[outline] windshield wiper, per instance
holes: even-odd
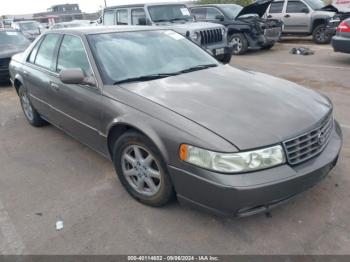
[[[219,65],[215,64],[208,64],[204,65],[199,65],[186,69],[179,71],[179,73],[186,73],[190,72],[197,71],[213,67],[217,67]]]
[[[114,85],[118,85],[119,84],[132,82],[141,81],[147,81],[159,79],[167,77],[172,76],[178,75],[180,73],[165,73],[163,74],[154,74],[141,76],[129,78],[123,79],[115,82]]]
[[[169,20],[170,22],[179,21],[187,21],[190,19],[188,18],[174,18]]]
[[[165,19],[160,19],[156,20],[154,20],[152,21],[156,23],[161,22],[169,22],[169,20]]]

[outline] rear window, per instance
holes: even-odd
[[[31,43],[27,39],[21,32],[11,31],[0,31],[0,45],[25,45]]]

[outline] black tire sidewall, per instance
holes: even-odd
[[[124,134],[114,143],[113,150],[113,156],[112,158],[117,175],[120,181],[129,194],[133,197],[140,202],[148,205],[157,207],[162,206],[168,203],[174,196],[174,192],[171,180],[164,160],[156,146],[152,142],[152,141],[145,136],[137,132],[132,131]],[[160,169],[161,169],[161,185],[160,189],[156,195],[148,197],[141,194],[134,190],[128,182],[123,174],[123,171],[121,165],[121,158],[124,151],[129,145],[138,145],[143,147],[149,151],[156,159]]]

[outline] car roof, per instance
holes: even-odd
[[[140,4],[134,4],[122,5],[118,5],[107,7],[103,10],[107,10],[119,8],[130,8],[137,7],[154,6],[171,5],[186,5],[186,4],[179,2],[153,2],[155,3],[150,3],[144,4],[146,3]]]
[[[69,28],[59,29],[52,31],[48,31],[43,34],[47,34],[54,33],[68,34],[83,35],[102,34],[106,33],[123,32],[144,31],[149,31],[160,30],[160,28],[156,27],[158,28],[147,26],[137,26],[119,25],[117,26],[103,26],[83,27]]]

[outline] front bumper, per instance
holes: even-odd
[[[188,165],[185,170],[170,165],[169,169],[180,203],[207,210],[218,214],[232,216],[246,216],[266,211],[275,206],[282,203],[300,193],[310,188],[323,179],[336,164],[342,144],[342,133],[339,125],[337,122],[331,136],[330,140],[324,151],[314,158],[302,164],[292,167],[286,164],[273,168],[250,173],[229,175],[212,172]]]
[[[332,38],[332,45],[335,52],[337,52],[350,53],[350,38],[347,38],[340,36],[337,35]]]

